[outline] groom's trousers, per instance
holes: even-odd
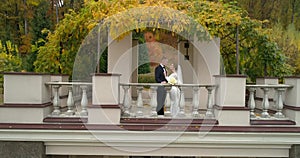
[[[158,86],[157,91],[157,105],[156,110],[158,115],[164,115],[164,107],[166,96],[166,91],[164,87],[165,86]]]

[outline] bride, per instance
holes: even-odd
[[[180,110],[179,105],[180,91],[178,87],[173,85],[170,91],[170,95],[171,103],[170,111],[172,116],[175,117],[177,116]],[[173,73],[166,77],[166,78],[170,84],[182,84],[182,77],[180,65],[177,66],[179,67],[175,67],[174,64],[172,64],[170,65],[170,69],[172,72]]]

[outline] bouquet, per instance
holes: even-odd
[[[177,82],[176,78],[172,77],[170,77],[168,81],[168,83],[172,85],[177,84]]]

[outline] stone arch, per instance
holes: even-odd
[[[184,60],[184,55],[185,50],[182,42],[178,43],[178,56],[178,61],[182,66],[184,70],[184,83],[193,83],[210,84],[214,83],[213,75],[219,75],[220,71],[220,63],[219,40],[212,40],[207,31],[202,26],[189,16],[171,8],[149,7],[144,7],[142,8],[135,8],[121,12],[105,19],[94,28],[84,41],[77,55],[76,59],[84,58],[89,58],[92,62],[92,66],[96,67],[98,59],[105,47],[108,47],[108,73],[118,73],[122,74],[120,82],[125,83],[132,82],[132,74],[137,65],[137,61],[132,61],[135,59],[133,49],[131,31],[137,28],[143,29],[144,27],[156,29],[158,28],[154,21],[158,19],[153,17],[159,17],[159,29],[164,29],[170,31],[175,30],[171,27],[178,26],[184,26],[181,31],[174,32],[188,41],[189,41],[191,47],[188,49],[190,54],[190,60]],[[131,23],[127,23],[128,27],[123,27],[117,28],[118,25],[110,25],[117,19],[122,19],[125,21],[131,21]],[[74,65],[75,71],[79,68],[84,68],[86,63],[80,62],[78,66]],[[172,21],[171,21],[164,15],[170,15],[170,14],[177,18]],[[176,19],[185,19],[188,21],[188,25],[179,20]],[[187,96],[191,96],[191,91],[187,92]],[[200,33],[203,38],[198,38]],[[154,61],[159,63],[159,58]],[[176,25],[170,25],[170,23],[176,23]],[[87,51],[93,52],[87,55]],[[95,72],[95,68],[89,71]],[[191,32],[195,33],[198,35],[191,34]],[[91,49],[98,50],[96,51],[91,51]],[[76,71],[72,73],[76,75]],[[206,95],[203,100],[205,102]]]

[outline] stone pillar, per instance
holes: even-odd
[[[0,152],[1,158],[46,158],[46,155],[45,150],[46,152],[45,146],[43,142],[24,142],[6,141],[0,141]]]
[[[109,36],[108,41],[109,39],[108,51],[108,55],[107,59],[108,63],[107,68],[108,73],[118,73],[123,75],[119,78],[122,83],[126,83],[131,82],[131,76],[134,70],[132,68],[132,61],[133,57],[132,52],[132,45],[133,47],[132,40],[132,34],[131,33],[120,40],[114,39],[113,39]]]
[[[131,82],[134,83],[138,83],[138,68],[139,64],[138,66],[139,54],[139,45],[138,40],[133,40],[132,43],[132,69],[133,73],[132,71]],[[136,87],[132,87],[131,90],[132,97],[138,98],[137,97],[137,91]]]
[[[242,75],[222,75],[220,76],[215,76],[216,83],[217,87],[215,91],[216,96],[215,97],[216,102],[215,109],[215,116],[219,123],[219,125],[241,126],[241,125],[245,126],[250,125],[250,112],[249,108],[245,107],[245,103],[246,83],[246,76]]]
[[[300,123],[300,77],[285,77],[284,80],[285,84],[293,86],[293,88],[288,88],[285,94],[284,108],[284,112],[288,118],[289,118],[293,120],[298,124]]]
[[[12,72],[8,73],[4,73],[4,105],[0,107],[0,122],[11,123],[11,122],[16,123],[20,123],[24,122],[29,123],[39,123],[43,122],[43,119],[52,112],[50,89],[50,87],[46,86],[45,83],[50,81],[51,79],[49,74],[33,73],[25,73]]]
[[[93,94],[92,101],[92,105],[88,107],[88,123],[101,124],[119,124],[120,121],[121,111],[119,104],[120,103],[119,98],[120,100],[120,89],[119,85],[120,81],[120,74],[111,74],[101,73],[99,74],[94,74],[92,78],[93,88],[92,92]]]
[[[24,73],[12,72],[10,73],[4,73],[4,104],[40,104],[49,103],[50,101],[50,88],[45,85],[46,82],[50,82],[51,80],[50,75],[48,74],[34,73]]]

